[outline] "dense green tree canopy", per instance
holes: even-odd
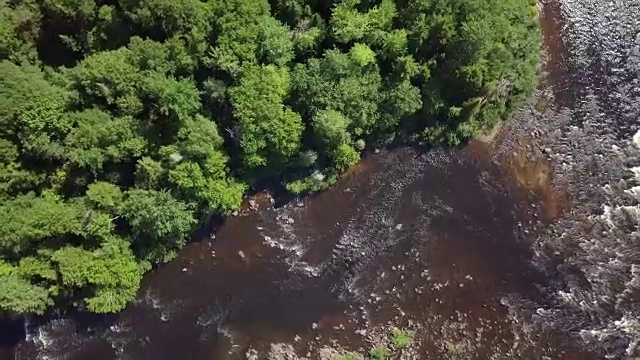
[[[456,144],[492,127],[534,91],[539,42],[534,1],[530,0],[0,0],[0,263],[0,315],[17,315],[73,306],[99,313],[116,312],[134,299],[143,273],[158,263],[169,260],[197,227],[212,217],[224,217],[237,209],[247,188],[276,180],[294,194],[318,191],[330,185],[368,149],[394,143]]]

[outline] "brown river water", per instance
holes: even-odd
[[[543,31],[543,63],[537,97],[491,138],[475,141],[461,149],[428,151],[400,148],[369,155],[330,191],[274,206],[266,193],[254,197],[258,210],[244,209],[214,233],[186,246],[175,260],[146,275],[137,302],[118,315],[92,318],[81,315],[44,320],[32,319],[0,327],[0,359],[336,359],[327,349],[347,350],[365,354],[375,345],[385,344],[391,326],[413,331],[413,345],[392,355],[399,359],[568,359],[635,358],[640,334],[640,235],[628,209],[637,205],[629,173],[640,161],[631,140],[638,127],[640,54],[640,1],[545,0],[540,3],[540,20]]]

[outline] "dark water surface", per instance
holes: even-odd
[[[18,358],[27,358],[34,342],[41,357],[80,359],[207,359],[244,358],[249,347],[265,354],[270,343],[289,342],[302,354],[325,345],[330,338],[356,349],[365,345],[364,337],[354,331],[392,320],[400,326],[412,320],[429,326],[418,331],[422,353],[445,357],[444,341],[456,341],[472,358],[485,359],[497,355],[536,358],[546,354],[558,359],[564,350],[576,355],[576,350],[537,334],[518,334],[501,299],[512,292],[540,301],[544,299],[537,287],[545,287],[546,280],[530,266],[526,232],[533,231],[537,210],[528,199],[529,193],[517,190],[489,159],[487,150],[478,145],[459,152],[431,152],[422,156],[407,148],[367,158],[353,174],[332,190],[315,197],[274,210],[267,201],[260,203],[264,209],[232,218],[218,232],[216,241],[189,244],[177,259],[146,276],[139,302],[114,318],[109,329],[90,335],[69,336],[73,324],[63,320],[45,327],[33,341],[21,344]],[[333,329],[343,323],[345,330]],[[528,337],[520,343],[516,337]]]
[[[39,326],[34,319],[0,333],[4,340],[17,334],[27,339],[1,353],[9,359],[245,359],[250,348],[265,359],[272,344],[287,343],[298,355],[316,359],[323,347],[343,348],[364,353],[380,340],[380,333],[391,325],[407,328],[415,332],[415,347],[400,356],[405,359],[598,359],[605,355],[622,359],[634,340],[632,331],[608,332],[611,341],[605,345],[581,335],[613,326],[608,323],[638,315],[633,304],[617,309],[591,313],[564,299],[563,294],[585,291],[569,279],[569,267],[579,273],[589,257],[576,249],[585,249],[577,239],[569,249],[556,245],[567,228],[577,229],[577,219],[587,223],[609,198],[601,194],[603,185],[622,177],[625,155],[608,161],[604,149],[597,163],[595,150],[627,146],[638,124],[634,105],[637,79],[629,62],[639,54],[615,55],[620,46],[640,41],[639,3],[617,0],[600,7],[600,2],[547,0],[540,4],[545,55],[538,103],[524,110],[491,143],[475,142],[458,151],[435,150],[422,155],[413,149],[399,149],[368,156],[331,190],[275,209],[265,194],[255,199],[260,208],[229,219],[212,240],[207,239],[187,245],[175,260],[146,275],[138,301],[117,316],[94,319],[58,319]],[[629,271],[635,263],[625,264]]]

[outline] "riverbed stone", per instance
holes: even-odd
[[[251,348],[249,348],[245,354],[246,360],[258,360],[258,353],[255,349]]]
[[[269,352],[267,358],[269,360],[302,360],[305,358],[299,358],[296,354],[295,350],[292,345],[288,344],[271,344]]]

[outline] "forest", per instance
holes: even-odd
[[[295,196],[320,191],[334,183],[364,152],[394,144],[455,146],[501,122],[535,90],[540,43],[535,0],[0,0],[0,317],[76,309],[97,313],[118,312],[134,299],[144,272],[173,258],[195,230],[214,218],[223,218],[239,207],[246,192],[274,183]]]

